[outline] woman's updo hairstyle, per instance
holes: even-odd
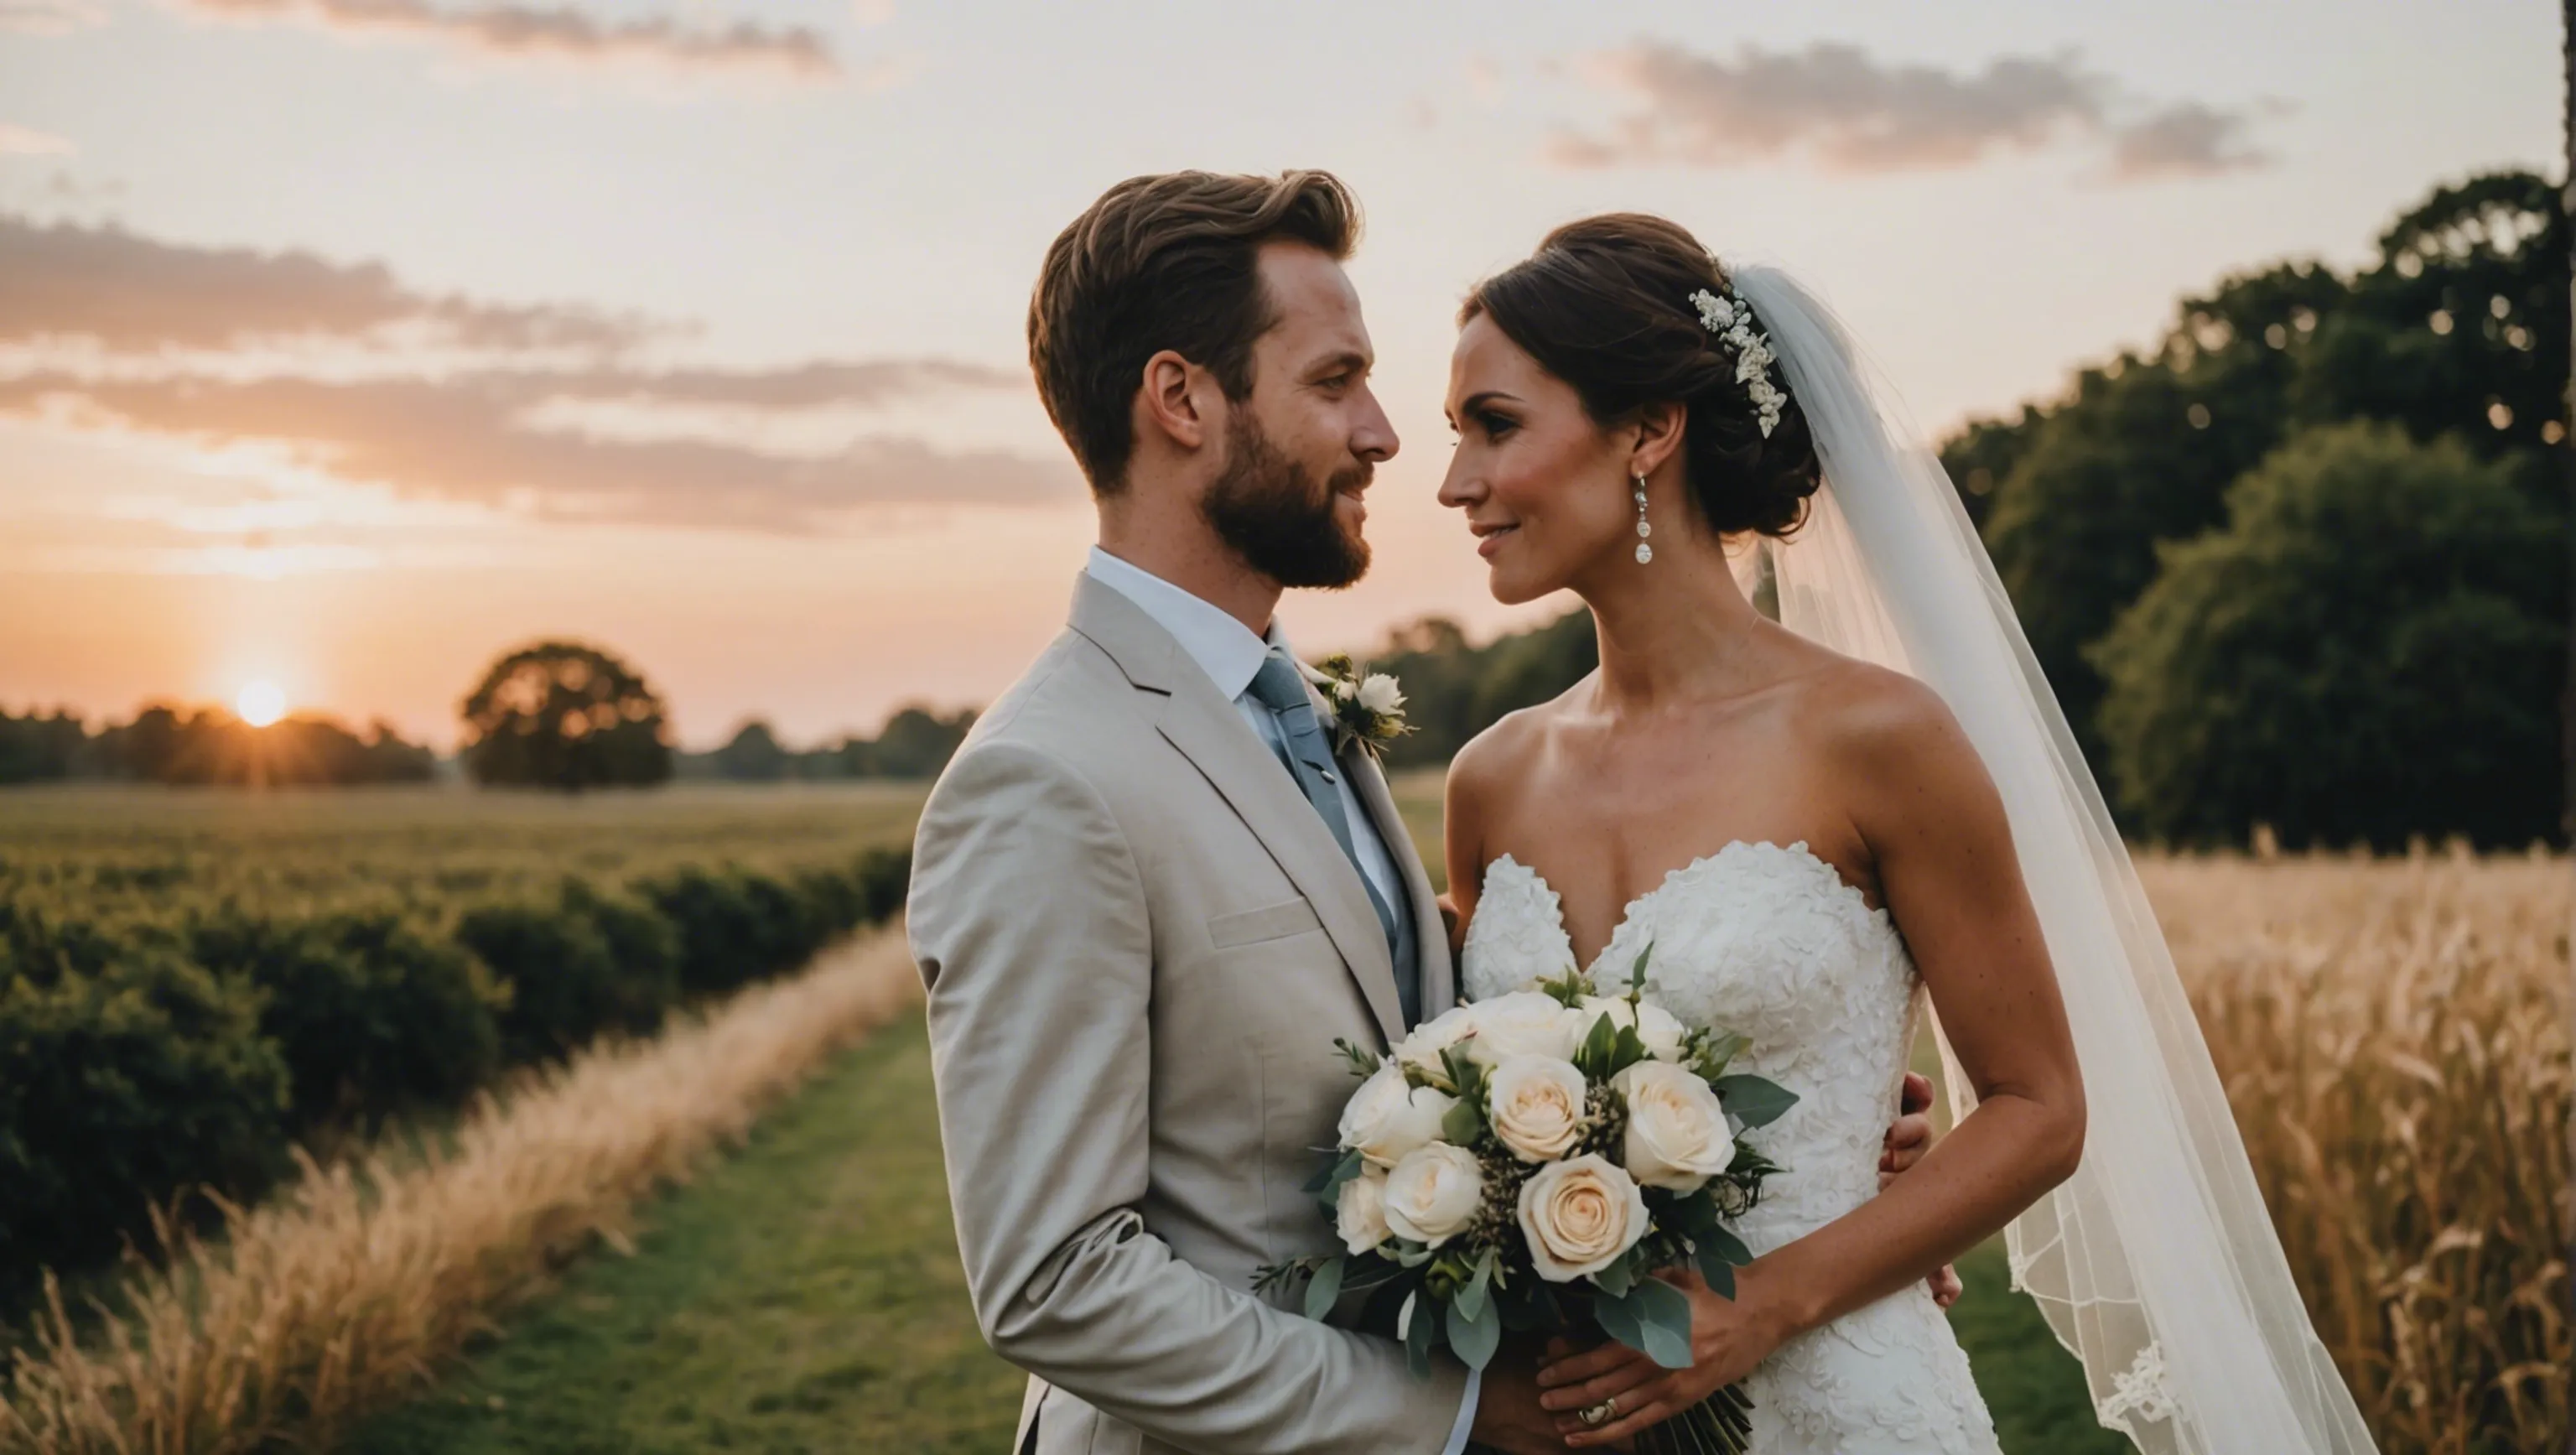
[[[1821,476],[1808,424],[1793,392],[1766,439],[1746,383],[1737,382],[1735,349],[1704,326],[1691,297],[1700,290],[1735,296],[1713,257],[1681,226],[1652,215],[1621,213],[1583,219],[1552,231],[1530,258],[1480,283],[1461,308],[1460,325],[1482,314],[1545,369],[1574,388],[1592,419],[1605,428],[1625,421],[1650,404],[1676,400],[1687,410],[1684,465],[1688,492],[1705,522],[1723,536],[1753,531],[1779,539],[1797,530]]]

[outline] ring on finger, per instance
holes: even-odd
[[[1597,1428],[1610,1422],[1618,1413],[1617,1397],[1614,1395],[1579,1411],[1578,1418],[1586,1427]]]

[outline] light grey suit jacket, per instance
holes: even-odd
[[[1259,1298],[1249,1290],[1255,1268],[1337,1246],[1307,1183],[1335,1140],[1338,1113],[1356,1084],[1331,1045],[1336,1036],[1382,1050],[1403,1033],[1387,943],[1357,871],[1271,751],[1167,632],[1123,595],[1084,576],[1067,630],[979,722],[932,792],[918,831],[907,924],[924,983],[954,1218],[978,1324],[995,1350],[1032,1374],[1021,1427],[1036,1419],[1038,1455],[1287,1455],[1437,1455],[1460,1413],[1467,1373],[1445,1358],[1416,1380],[1395,1343],[1306,1321],[1289,1291]],[[1377,767],[1356,751],[1342,758],[1406,879],[1420,937],[1423,1013],[1454,1004],[1454,978],[1433,893]]]

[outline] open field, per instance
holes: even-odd
[[[2403,860],[2142,857],[2140,872],[2163,920],[2313,1317],[2390,1455],[2494,1455],[2566,1448],[2569,1041],[2568,926],[2576,904],[2566,859],[2428,857]],[[343,1446],[411,1455],[450,1451],[900,1448],[935,1451],[997,1448],[1016,1408],[1016,1377],[976,1342],[954,1259],[918,1024],[910,1021],[848,1056],[756,1127],[746,1154],[642,1211],[634,1256],[587,1261],[427,1396]],[[397,796],[401,832],[478,853],[511,877],[586,854],[597,874],[704,843],[828,843],[842,832],[900,839],[918,798],[871,785],[854,790],[767,790],[575,803],[499,801],[479,823],[475,797]],[[1962,1263],[1971,1291],[1952,1315],[2011,1450],[2113,1454],[2126,1443],[2091,1427],[2080,1375],[2009,1281],[1992,1244]],[[317,864],[381,853],[359,794],[252,826]],[[0,831],[0,860],[47,834],[104,864],[159,848],[142,833],[84,826],[67,800]],[[1398,785],[1410,824],[1437,868],[1437,779],[1410,775]],[[237,812],[213,798],[145,809],[148,835]],[[234,817],[206,853],[212,863],[249,841]],[[286,883],[241,863],[246,882]]]
[[[549,888],[565,873],[613,882],[678,865],[730,861],[757,868],[794,867],[879,846],[907,844],[926,783],[857,782],[787,788],[680,785],[649,791],[567,795],[443,786],[253,792],[88,785],[13,789],[0,798],[0,884],[76,888],[92,910],[149,912],[185,895],[216,895],[244,903],[313,909],[382,901],[430,907],[462,897]]]

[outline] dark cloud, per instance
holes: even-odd
[[[180,0],[190,9],[232,20],[307,20],[344,33],[381,35],[451,44],[479,54],[506,57],[538,57],[577,62],[648,61],[685,69],[770,69],[812,79],[836,75],[839,67],[821,33],[804,25],[772,29],[747,21],[718,29],[686,29],[666,16],[607,23],[576,10],[509,4],[447,9],[418,0]]]
[[[402,286],[381,264],[335,264],[310,254],[196,247],[151,240],[113,226],[47,225],[0,213],[0,344],[79,339],[118,353],[145,353],[171,349],[231,349],[296,339],[379,340],[399,326],[419,326],[433,338],[468,348],[514,350],[553,347],[617,348],[639,342],[649,330],[638,321],[564,307],[508,307],[429,296]]]
[[[255,444],[277,447],[341,480],[385,485],[407,496],[507,506],[530,500],[546,516],[784,532],[828,528],[852,510],[887,504],[1033,504],[1074,498],[1070,468],[995,451],[945,452],[911,439],[864,439],[828,456],[783,456],[720,440],[615,440],[532,425],[528,413],[553,399],[620,396],[756,402],[822,401],[821,379],[848,370],[862,399],[899,373],[905,387],[919,387],[954,364],[818,365],[779,373],[583,374],[507,371],[453,377],[331,381],[286,376],[240,381],[189,375],[149,379],[100,379],[52,372],[0,378],[0,415],[44,416],[93,427],[173,437],[211,448]]]
[[[1561,130],[1546,153],[1558,165],[1585,168],[1649,162],[1720,168],[1804,151],[1834,170],[1881,172],[1960,167],[1998,152],[2035,150],[2071,136],[2111,142],[2114,175],[2125,179],[2227,169],[2260,161],[2241,140],[2248,117],[2194,103],[2172,106],[2136,124],[2117,121],[2118,100],[2108,80],[2081,68],[2073,55],[1999,58],[1973,74],[1878,62],[1856,45],[1823,42],[1796,54],[1745,47],[1731,63],[1668,43],[1647,41],[1585,58],[1579,70],[1592,84],[1638,103],[1604,135]]]

